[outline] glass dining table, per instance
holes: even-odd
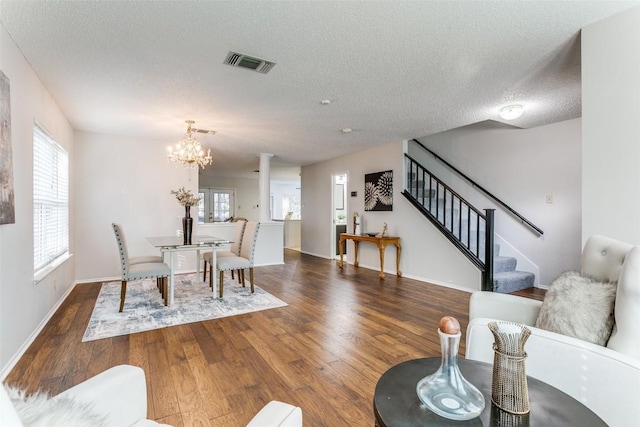
[[[226,247],[232,242],[228,240],[206,235],[192,235],[191,244],[185,244],[182,236],[165,236],[147,237],[147,240],[154,246],[160,249],[164,258],[165,253],[169,253],[169,262],[170,270],[169,287],[168,304],[171,305],[174,301],[174,257],[176,252],[187,251],[196,251],[196,279],[200,274],[200,252],[203,250],[212,250],[212,265],[216,266],[216,251],[221,248]],[[213,273],[213,288],[214,296],[218,294],[217,274]]]

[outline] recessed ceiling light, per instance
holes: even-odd
[[[322,100],[321,103],[320,101],[321,105],[328,105],[332,102],[330,100],[326,99],[324,100]]]
[[[352,129],[350,128],[344,128],[340,131],[344,134],[348,134],[352,132]]]
[[[500,111],[500,116],[505,120],[513,120],[519,117],[523,114],[523,106],[521,105],[511,105],[503,107]]]

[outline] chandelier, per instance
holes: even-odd
[[[212,157],[210,153],[211,149],[208,149],[206,155],[200,144],[192,135],[197,129],[192,128],[193,120],[186,120],[188,127],[185,134],[174,147],[168,147],[168,159],[178,164],[181,164],[188,168],[195,169],[199,167],[203,168],[212,163]],[[205,133],[215,133],[211,131],[205,131]]]

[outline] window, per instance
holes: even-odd
[[[33,143],[33,187],[34,231],[34,279],[39,280],[68,256],[69,244],[69,204],[68,181],[68,153],[59,145],[39,126],[35,124]]]

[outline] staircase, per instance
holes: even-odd
[[[516,271],[517,258],[500,256],[500,246],[494,244],[493,209],[488,209],[483,213],[468,202],[446,184],[432,174],[414,159],[405,153],[407,180],[407,185],[402,194],[437,227],[483,274],[482,290],[504,293],[509,293],[532,287],[535,281],[535,274],[528,272]]]
[[[512,293],[524,289],[534,287],[535,277],[533,273],[516,270],[517,260],[512,257],[500,256],[500,246],[496,244],[494,247],[494,263],[493,286],[493,291],[501,293]]]

